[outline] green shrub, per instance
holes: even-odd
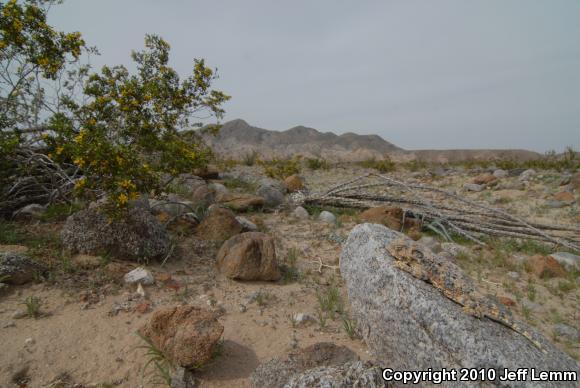
[[[395,171],[396,165],[387,155],[383,158],[385,159],[377,160],[374,157],[366,160],[359,163],[360,166],[365,168],[374,169],[382,173],[390,172]]]
[[[264,169],[265,174],[269,177],[277,179],[284,179],[289,176],[300,173],[301,169],[300,164],[300,157],[296,157],[291,159],[277,159],[275,158],[269,161],[260,161],[260,164]]]
[[[318,170],[321,169],[326,170],[330,168],[330,165],[328,161],[324,159],[314,158],[309,158],[307,159],[306,160],[306,166],[310,169],[314,170]]]

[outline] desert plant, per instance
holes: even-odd
[[[156,385],[164,385],[171,386],[171,371],[174,367],[171,362],[160,349],[155,346],[150,339],[138,333],[136,334],[147,344],[137,347],[146,350],[146,355],[147,361],[141,370],[142,378],[145,378],[148,370],[153,365],[153,371],[149,372],[149,383]]]
[[[30,296],[24,300],[26,301],[22,302],[24,303],[26,307],[26,312],[28,317],[38,319],[41,315],[41,307],[42,303],[41,299],[35,296]]]
[[[330,168],[330,165],[328,161],[324,159],[314,158],[309,158],[307,159],[306,160],[306,165],[309,169],[313,170],[317,170],[322,169],[326,170]]]
[[[342,313],[343,311],[344,304],[340,294],[340,290],[335,285],[329,287],[323,292],[317,292],[316,296],[319,304],[320,310],[327,313],[333,321],[336,313]]]
[[[395,171],[397,165],[391,160],[389,156],[385,156],[380,161],[373,157],[359,163],[360,166],[365,168],[374,169],[382,173]]]
[[[324,329],[327,325],[327,316],[325,311],[323,311],[319,306],[316,310],[316,314],[319,325],[321,329]]]
[[[297,267],[297,263],[298,251],[296,248],[292,247],[288,251],[284,264],[281,268],[282,272],[282,281],[286,284],[299,280],[300,276],[300,273]]]
[[[348,317],[348,316],[344,315],[342,318],[343,328],[350,339],[354,339],[358,336],[357,332],[357,328],[356,321],[355,320]]]
[[[283,179],[294,174],[298,174],[301,170],[300,163],[300,157],[295,157],[291,159],[279,159],[275,158],[271,160],[267,161],[260,161],[259,163],[264,169],[266,175],[272,178],[279,179]]]
[[[70,99],[64,101],[67,111],[51,117],[50,128],[56,135],[44,137],[54,159],[62,161],[70,160],[83,171],[84,177],[77,182],[75,187],[79,195],[94,197],[95,192],[106,192],[114,205],[121,209],[140,192],[147,192],[164,187],[158,176],[164,171],[172,176],[206,166],[212,155],[210,149],[204,145],[197,132],[183,129],[199,124],[189,122],[199,112],[205,111],[219,119],[223,114],[222,104],[230,98],[223,93],[210,88],[217,75],[201,60],[194,60],[193,75],[182,81],[177,72],[168,66],[170,45],[160,37],[153,35],[145,35],[145,51],[131,53],[138,72],[132,76],[124,66],[103,67],[100,74],[94,73],[87,76],[84,85],[83,93],[88,102],[80,104]],[[203,131],[216,131],[216,126],[206,126]]]
[[[245,153],[242,157],[242,163],[247,166],[253,166],[255,165],[257,160],[258,160],[258,155],[257,151],[253,150],[253,151]]]

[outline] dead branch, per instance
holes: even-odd
[[[322,194],[314,193],[295,197],[298,202],[309,205],[358,208],[363,209],[385,205],[402,207],[406,218],[410,215],[422,220],[446,238],[450,238],[449,231],[480,244],[484,244],[481,236],[507,237],[542,241],[580,251],[580,228],[574,225],[554,225],[531,222],[500,209],[462,197],[456,193],[425,185],[401,181],[386,175],[370,173],[334,186]]]

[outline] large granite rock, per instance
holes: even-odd
[[[556,348],[542,336],[534,334],[547,353],[543,353],[522,335],[500,324],[488,319],[478,319],[464,313],[461,306],[452,301],[431,285],[393,266],[393,259],[384,248],[400,234],[381,225],[361,224],[353,229],[343,247],[340,262],[341,273],[346,282],[351,307],[366,342],[379,365],[397,370],[418,370],[471,367],[503,369],[534,368],[547,371],[568,370],[580,372],[580,364]],[[526,387],[573,387],[576,383],[526,381]],[[507,382],[497,382],[499,386],[521,386],[521,383]],[[463,382],[449,382],[446,386],[455,387],[466,386]],[[533,333],[532,329],[520,324]]]
[[[338,367],[346,363],[350,363],[358,361],[358,356],[351,350],[346,347],[327,342],[319,342],[302,349],[296,349],[283,356],[274,358],[261,364],[253,373],[251,377],[251,381],[254,387],[259,388],[263,387],[280,388],[285,387],[288,382],[296,376],[297,378],[306,372],[313,369],[329,367]]]
[[[61,238],[65,248],[73,253],[100,254],[106,252],[123,259],[148,260],[166,256],[170,247],[170,241],[168,233],[161,223],[146,209],[139,207],[130,209],[120,218],[110,218],[96,207],[87,209],[82,210],[68,217],[61,234]]]
[[[392,387],[393,385],[389,384],[382,379],[382,369],[367,362],[358,361],[356,362],[351,362],[336,366],[320,367],[309,370],[293,377],[287,383],[284,388],[366,388]]]

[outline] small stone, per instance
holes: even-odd
[[[275,208],[281,205],[284,201],[284,195],[282,191],[277,187],[270,184],[263,184],[257,189],[256,194],[264,199],[265,202],[264,205],[269,208]]]
[[[296,325],[300,326],[315,322],[315,319],[311,316],[307,314],[303,313],[298,313],[293,315],[293,320]]]
[[[336,219],[335,215],[328,211],[322,211],[319,216],[319,220],[330,224],[334,224],[336,223]]]
[[[229,191],[223,184],[219,183],[210,183],[209,185],[208,183],[208,188],[216,193],[225,194],[229,192]]]
[[[493,175],[489,174],[482,174],[473,179],[473,183],[480,185],[487,185],[497,180],[497,177]]]
[[[567,252],[557,252],[549,255],[559,263],[567,267],[571,268],[580,266],[580,256]]]
[[[305,188],[304,179],[298,175],[294,174],[286,178],[283,183],[285,188],[291,193],[294,192],[302,190]]]
[[[493,176],[495,176],[497,178],[504,178],[508,176],[509,175],[507,171],[500,169],[498,169],[493,172]]]
[[[257,231],[258,227],[251,221],[244,217],[240,216],[236,216],[236,220],[242,225],[243,229],[243,231],[251,231],[249,232]]]
[[[149,302],[142,302],[135,307],[135,310],[140,313],[143,314],[147,313],[150,309],[151,306]]]
[[[507,276],[515,280],[519,279],[520,278],[520,274],[517,272],[511,271],[507,273]]]
[[[138,283],[137,289],[136,292],[140,297],[144,298],[146,297],[146,293],[141,283]]]
[[[13,213],[13,218],[17,220],[36,220],[40,219],[46,210],[45,206],[38,204],[30,204],[20,209]]]
[[[553,199],[558,201],[567,202],[573,202],[576,200],[575,199],[574,195],[569,192],[565,191],[561,191],[563,192],[559,192],[553,195]]]
[[[140,283],[146,285],[150,285],[154,283],[154,278],[150,271],[141,267],[139,267],[125,274],[124,279],[125,284],[131,284]]]
[[[30,346],[30,345],[34,345],[35,344],[35,340],[32,338],[26,338],[24,342],[25,342],[25,345]]]
[[[247,310],[247,309],[246,305],[242,304],[239,304],[239,310],[241,313],[245,313]]]
[[[24,318],[28,316],[28,313],[26,311],[20,310],[19,311],[15,311],[12,316],[12,319],[20,319]]]
[[[463,188],[468,191],[479,192],[485,190],[485,186],[483,185],[472,183],[467,183],[463,185]]]
[[[527,169],[529,170],[526,170],[520,174],[519,179],[521,181],[525,181],[529,180],[536,175],[536,171],[532,169]]]
[[[2,328],[6,328],[15,327],[16,325],[15,323],[11,321],[11,322],[4,323],[2,326]]]
[[[292,213],[293,216],[299,219],[305,220],[309,218],[309,214],[307,210],[303,207],[301,206],[297,206]]]

